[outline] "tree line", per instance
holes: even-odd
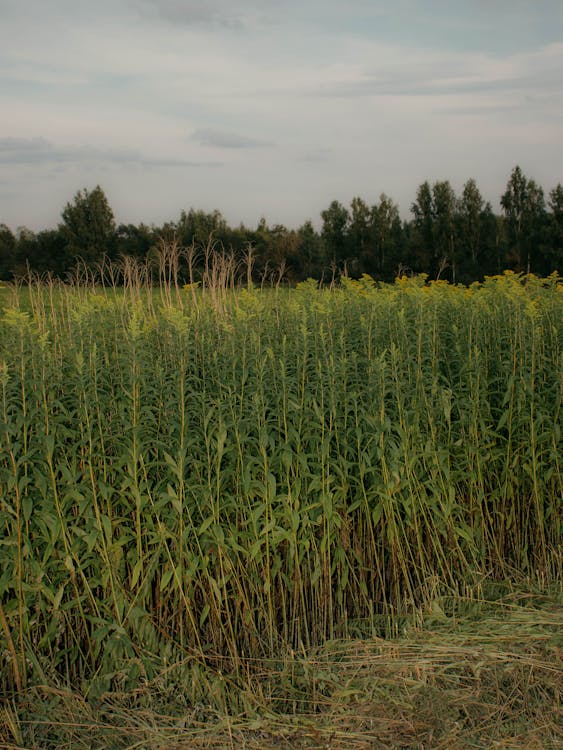
[[[8,280],[31,271],[63,278],[75,267],[78,259],[90,266],[125,256],[148,259],[168,242],[181,247],[209,247],[210,243],[228,253],[245,253],[251,248],[256,276],[263,277],[271,268],[283,268],[287,279],[296,282],[307,278],[326,279],[343,272],[353,276],[368,274],[385,282],[405,273],[426,273],[432,278],[443,278],[455,283],[468,283],[507,269],[546,276],[563,266],[563,187],[560,183],[545,196],[543,189],[517,166],[512,171],[500,200],[501,214],[495,214],[490,203],[485,202],[474,179],[469,179],[458,196],[448,180],[420,184],[410,210],[412,218],[401,221],[398,205],[384,193],[372,207],[359,197],[354,197],[348,208],[335,199],[321,214],[322,225],[318,232],[309,220],[296,230],[261,219],[256,227],[230,227],[219,211],[183,210],[178,220],[160,225],[117,224],[102,187],[77,192],[73,200],[64,207],[58,227],[36,233],[20,226],[14,233],[5,223],[0,225],[0,279]]]

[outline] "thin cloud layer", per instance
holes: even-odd
[[[232,12],[232,4],[223,5],[217,2],[198,0],[145,0],[138,3],[140,9],[146,12],[153,11],[162,18],[175,24],[179,23],[190,26],[199,25],[231,29],[241,28],[243,24],[241,19],[237,14]]]
[[[249,149],[273,146],[272,142],[246,136],[236,133],[212,129],[213,128],[200,128],[195,130],[192,135],[192,139],[201,145],[215,148],[226,149]]]
[[[220,162],[206,161],[192,161],[149,157],[128,149],[113,149],[105,150],[90,146],[69,147],[68,148],[57,146],[42,137],[28,139],[13,137],[0,138],[0,164],[9,165],[52,165],[71,164],[88,166],[90,164],[105,165],[134,165],[158,167],[201,167],[220,166]]]
[[[0,139],[0,164],[31,165],[77,163],[86,164],[90,162],[119,162],[123,163],[140,161],[139,155],[132,151],[122,151],[114,150],[105,152],[100,149],[85,146],[79,147],[58,147],[43,137],[29,138],[6,137]]]

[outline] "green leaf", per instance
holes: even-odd
[[[174,574],[174,568],[167,568],[164,572],[161,578],[160,583],[160,587],[161,591],[165,591],[169,585],[172,578]]]

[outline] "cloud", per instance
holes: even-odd
[[[524,94],[553,96],[561,91],[560,71],[563,65],[563,43],[549,44],[531,53],[519,53],[500,57],[478,53],[439,51],[424,49],[413,50],[407,58],[402,48],[390,45],[375,45],[371,51],[365,46],[365,60],[362,65],[357,58],[327,71],[315,81],[311,80],[300,88],[301,96],[309,97],[342,99],[374,97],[408,97],[413,99],[445,97],[466,97],[474,103],[480,95],[488,97],[492,105],[499,104],[498,93],[520,97]]]
[[[178,159],[148,157],[135,150],[123,149],[101,149],[91,146],[80,146],[60,147],[41,137],[30,138],[4,137],[0,139],[0,164],[9,165],[52,165],[75,164],[86,165],[90,164],[105,165],[139,165],[147,167],[200,167],[221,166],[221,162],[197,161]]]
[[[425,78],[414,74],[410,76],[397,75],[368,77],[353,81],[338,81],[320,85],[316,92],[320,97],[350,98],[372,96],[404,96],[421,97],[429,95],[445,95],[454,94],[458,95],[473,94],[510,89],[526,89],[531,84],[519,78],[507,79],[475,80],[468,80],[454,77],[438,78]]]
[[[137,0],[137,4],[141,11],[153,11],[162,19],[171,23],[192,26],[203,26],[227,29],[242,29],[245,24],[242,16],[232,12],[232,5],[215,1],[193,0]]]
[[[314,148],[306,152],[299,157],[297,161],[301,162],[315,164],[328,163],[331,151],[326,148]]]
[[[40,137],[28,139],[12,137],[0,138],[0,163],[7,164],[25,164],[40,163],[49,159],[49,155],[52,150],[51,144],[45,139]]]
[[[227,149],[247,149],[267,147],[275,145],[272,142],[255,138],[244,136],[236,133],[206,128],[196,129],[191,136],[193,140],[204,146]]]
[[[42,137],[27,138],[11,137],[0,138],[0,163],[16,165],[31,165],[100,162],[113,162],[126,163],[140,160],[139,156],[135,151],[112,149],[104,151],[90,146],[59,147]]]

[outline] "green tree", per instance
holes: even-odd
[[[73,264],[73,259],[69,256],[67,243],[63,234],[59,229],[50,229],[39,232],[36,236],[36,258],[34,266],[35,270],[42,272],[49,272],[56,276],[63,277],[71,268]]]
[[[17,243],[16,250],[16,259],[14,271],[16,275],[24,275],[28,269],[35,270],[43,270],[41,260],[39,256],[37,237],[33,231],[24,226],[19,226],[16,231],[16,239]]]
[[[298,232],[293,229],[289,229],[282,224],[277,224],[272,228],[273,239],[273,259],[275,264],[279,266],[283,264],[292,266],[298,254],[299,246],[299,239]]]
[[[116,255],[136,257],[137,258],[143,258],[148,255],[151,250],[156,243],[157,239],[154,229],[142,223],[137,226],[132,224],[120,224],[116,231]]]
[[[68,257],[66,240],[59,229],[42,230],[38,234],[24,227],[19,227],[17,231],[16,243],[11,271],[17,275],[23,275],[29,270],[40,273],[49,273],[55,276],[63,277],[72,265],[72,259]]]
[[[320,279],[322,275],[326,260],[324,243],[321,237],[314,227],[311,221],[307,220],[297,231],[299,243],[297,252],[296,267],[296,272],[300,281],[309,278],[315,278]]]
[[[349,222],[347,230],[348,242],[348,251],[347,255],[348,267],[348,271],[354,274],[359,274],[364,272],[369,273],[370,269],[370,260],[372,253],[371,239],[372,240],[370,223],[371,223],[370,207],[359,197],[354,197],[350,205]]]
[[[68,202],[62,213],[63,224],[59,226],[67,243],[68,253],[71,257],[80,257],[88,263],[99,261],[105,254],[112,258],[115,249],[116,231],[114,215],[104,192],[99,185],[94,190],[90,191],[84,189],[76,193],[73,202]]]
[[[511,174],[505,192],[501,198],[501,205],[505,215],[508,246],[508,260],[517,270],[530,272],[535,269],[537,255],[541,252],[542,235],[545,228],[546,221],[545,200],[542,188],[537,185],[534,180],[526,178],[520,167],[516,165]]]
[[[429,273],[435,264],[434,249],[434,212],[432,192],[429,182],[425,181],[418,187],[415,200],[411,205],[411,211],[414,217],[410,241],[411,255],[409,261],[416,271]]]
[[[197,210],[190,208],[188,212],[182,211],[177,227],[177,233],[180,243],[185,246],[189,246],[193,243],[201,247],[207,246],[208,242],[213,239],[223,243],[227,229],[227,224],[220,211],[216,210],[210,213],[201,210]]]
[[[330,206],[325,210],[321,212],[322,223],[321,235],[325,243],[326,249],[327,259],[336,267],[340,266],[348,260],[348,230],[350,219],[349,211],[339,202],[335,200],[331,202]]]
[[[548,204],[551,210],[549,217],[549,240],[547,256],[548,273],[554,270],[563,271],[563,185],[559,184],[549,193],[549,200]]]
[[[386,194],[382,193],[377,204],[371,208],[370,217],[370,224],[373,252],[369,273],[378,274],[384,278],[391,280],[401,259],[400,255],[404,244],[402,229],[398,206]]]
[[[15,270],[17,244],[16,237],[7,225],[0,223],[0,279],[7,280],[11,278]]]
[[[455,228],[457,201],[455,193],[449,181],[437,181],[433,186],[432,191],[433,235],[433,249],[434,259],[438,264],[437,271],[449,266],[453,283],[457,281],[456,235]]]
[[[460,249],[460,264],[471,276],[477,271],[481,253],[482,225],[482,217],[484,206],[484,201],[475,180],[471,178],[465,183],[457,207],[458,233]]]
[[[411,210],[414,216],[414,230],[412,237],[413,262],[416,270],[434,275],[438,275],[449,265],[454,282],[457,270],[455,226],[457,198],[448,180],[435,182],[431,188],[427,180],[419,186],[415,202],[411,206]]]
[[[472,268],[471,272],[465,280],[469,282],[480,279],[485,275],[491,275],[501,273],[505,267],[505,249],[503,240],[504,234],[504,217],[494,214],[491,204],[487,202],[482,210],[480,218],[481,229],[480,234],[480,245],[477,266]]]

